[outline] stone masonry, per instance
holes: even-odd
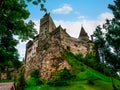
[[[92,46],[92,42],[90,41],[88,36],[83,27],[82,26],[80,34],[78,38],[74,38],[70,36],[67,34],[65,29],[64,29],[60,26],[56,27],[49,13],[46,13],[40,21],[40,28],[39,35],[38,35],[32,39],[34,40],[28,42],[26,46],[26,51],[25,68],[25,77],[28,78],[30,74],[31,71],[35,69],[39,70],[42,78],[48,80],[52,78],[52,76],[51,74],[56,71],[59,71],[65,68],[66,68],[70,69],[71,67],[67,61],[62,59],[61,56],[61,52],[62,54],[63,50],[67,50],[75,54],[83,53],[82,54],[84,55],[91,51]]]

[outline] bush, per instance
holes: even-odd
[[[26,80],[26,85],[29,86],[35,86],[43,84],[43,82],[41,78],[40,79],[40,74],[38,70],[33,70],[30,74],[30,78]]]
[[[25,85],[26,83],[25,84],[24,72],[21,72],[17,77],[16,82],[16,86],[17,90],[24,90]]]
[[[38,79],[40,78],[35,78],[31,77],[30,78],[26,80],[26,85],[29,86],[37,86],[43,84],[42,80]]]
[[[83,61],[83,54],[79,53],[80,54],[76,54],[75,57],[77,60]]]
[[[84,72],[86,70],[84,66],[83,65],[80,69],[81,72]]]
[[[30,73],[30,77],[37,78],[41,77],[40,76],[40,74],[38,70],[34,70]]]
[[[88,80],[88,84],[93,85],[94,85],[94,81],[93,83],[94,80],[90,79]]]
[[[75,76],[74,74],[73,76],[67,68],[64,68],[61,72],[57,73],[59,74],[55,76],[59,76],[55,78],[55,79],[48,82],[48,85],[57,86],[65,86],[69,85],[68,81],[74,78]]]
[[[70,72],[67,68],[64,68],[60,73],[60,79],[63,80],[69,80],[73,77],[72,76]]]

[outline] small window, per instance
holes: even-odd
[[[71,51],[70,50],[70,47],[68,46],[67,45],[67,50]]]

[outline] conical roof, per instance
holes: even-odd
[[[79,35],[79,39],[81,37],[88,37],[88,35],[82,25],[81,30]]]

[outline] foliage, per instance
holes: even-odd
[[[30,78],[26,80],[26,85],[27,87],[32,86],[37,86],[43,84],[43,82],[39,79],[41,78],[36,78],[30,77]]]
[[[48,85],[55,86],[66,86],[70,84],[68,83],[69,81],[70,80],[74,78],[75,76],[74,74],[73,76],[67,68],[64,68],[62,71],[58,72],[56,76],[54,77],[56,78],[48,82]]]
[[[39,71],[37,70],[33,70],[30,75],[31,77],[35,78],[39,78],[40,76]]]
[[[94,85],[94,83],[92,79],[89,79],[88,82],[88,84],[93,85]]]
[[[25,83],[24,72],[23,72],[19,73],[19,75],[17,77],[16,82],[16,86],[17,90],[24,90],[26,82]]]
[[[64,68],[60,73],[60,80],[69,80],[73,78],[74,77],[67,68]]]
[[[40,77],[39,71],[37,70],[33,70],[30,74],[30,79],[29,77],[26,81],[26,86],[28,87],[33,86],[37,86],[43,84],[43,82],[41,78]]]
[[[66,68],[59,72],[55,72],[56,78],[53,80],[47,82],[47,84],[45,84],[38,86],[30,86],[26,87],[26,89],[24,90],[58,90],[56,89],[61,90],[80,90],[78,89],[84,90],[82,89],[87,90],[93,90],[91,89],[100,90],[104,89],[107,90],[112,90],[113,88],[112,89],[111,78],[109,77],[107,77],[99,72],[98,72],[94,70],[88,66],[87,67],[84,63],[83,65],[84,61],[84,57],[81,63],[81,61],[76,59],[76,55],[75,55],[70,52],[64,51],[61,58],[63,58],[69,62],[69,64],[73,67],[69,70],[66,69]],[[94,59],[95,56],[91,54],[87,54],[85,57],[86,57],[86,61],[88,59]],[[118,89],[120,89],[119,85],[120,81],[119,81],[115,79],[114,78],[115,84],[116,85]],[[81,68],[85,70],[81,71]],[[65,76],[65,80],[64,78]]]
[[[47,9],[45,8],[43,3],[47,2],[45,1],[47,0],[28,0],[26,1],[31,2],[35,5],[40,5],[40,10],[46,12],[47,12]],[[25,3],[25,2],[24,1],[24,3]]]
[[[106,77],[106,76],[99,72],[94,70],[88,66],[87,66],[80,61],[81,60],[76,60],[75,54],[74,56],[72,53],[65,51],[67,52],[63,52],[63,54],[62,59],[63,58],[69,62],[69,64],[73,67],[69,70],[65,70],[67,69],[62,70],[59,72],[55,72],[54,74],[56,75],[56,79],[49,81],[48,82],[43,84],[39,86],[30,86],[30,85],[25,88],[25,90],[113,90],[111,82],[111,78],[110,77]],[[120,84],[119,86],[120,81],[116,79],[114,79],[115,85],[116,87],[117,85],[118,90],[120,89]],[[81,68],[84,68],[83,72],[82,70],[81,72]],[[63,77],[67,77],[65,81]],[[92,57],[90,54],[89,58]],[[71,74],[69,77],[69,73]],[[29,83],[33,83],[31,82],[33,81],[29,82]],[[84,62],[84,57],[83,60]],[[69,78],[70,77],[72,78]]]
[[[80,53],[75,55],[76,59],[82,61],[83,59],[83,54]]]
[[[105,24],[103,24],[103,27],[99,26],[96,29],[96,30],[93,35],[94,36],[94,40],[93,40],[95,44],[96,51],[98,52],[97,54],[102,63],[109,67],[109,69],[114,71],[115,72],[119,72],[120,66],[120,44],[119,46],[120,42],[120,18],[119,14],[120,16],[120,5],[119,7],[120,1],[118,0],[114,0],[115,5],[114,3],[114,5],[109,4],[108,8],[112,10],[114,16],[113,19],[109,20],[108,21],[107,19]],[[103,33],[103,29],[105,30]]]
[[[83,59],[83,63],[90,67],[91,67],[96,70],[102,72],[104,72],[99,70],[100,69],[103,67],[101,63],[97,61],[95,55],[92,53],[88,53],[88,55],[87,53]]]
[[[62,54],[62,58],[66,59],[71,66],[76,69],[80,69],[79,65],[83,64],[81,63],[80,60],[75,59],[80,57],[76,57],[73,53],[67,51],[63,51]]]
[[[18,52],[15,46],[20,42],[18,40],[14,38],[15,35],[19,36],[19,39],[23,41],[30,39],[28,38],[33,38],[36,33],[37,35],[37,32],[34,27],[35,24],[30,20],[31,21],[25,22],[25,20],[30,17],[29,16],[30,14],[28,10],[26,9],[28,1],[29,2],[33,2],[34,6],[36,1],[38,5],[39,4],[43,4],[41,6],[41,10],[45,10],[43,3],[46,1],[44,0],[27,0],[27,3],[26,1],[26,0],[0,0],[0,63],[1,61],[0,66],[0,72],[4,71],[7,68],[11,68],[11,67],[15,68],[19,68],[21,65],[21,64],[18,60],[19,57]]]

